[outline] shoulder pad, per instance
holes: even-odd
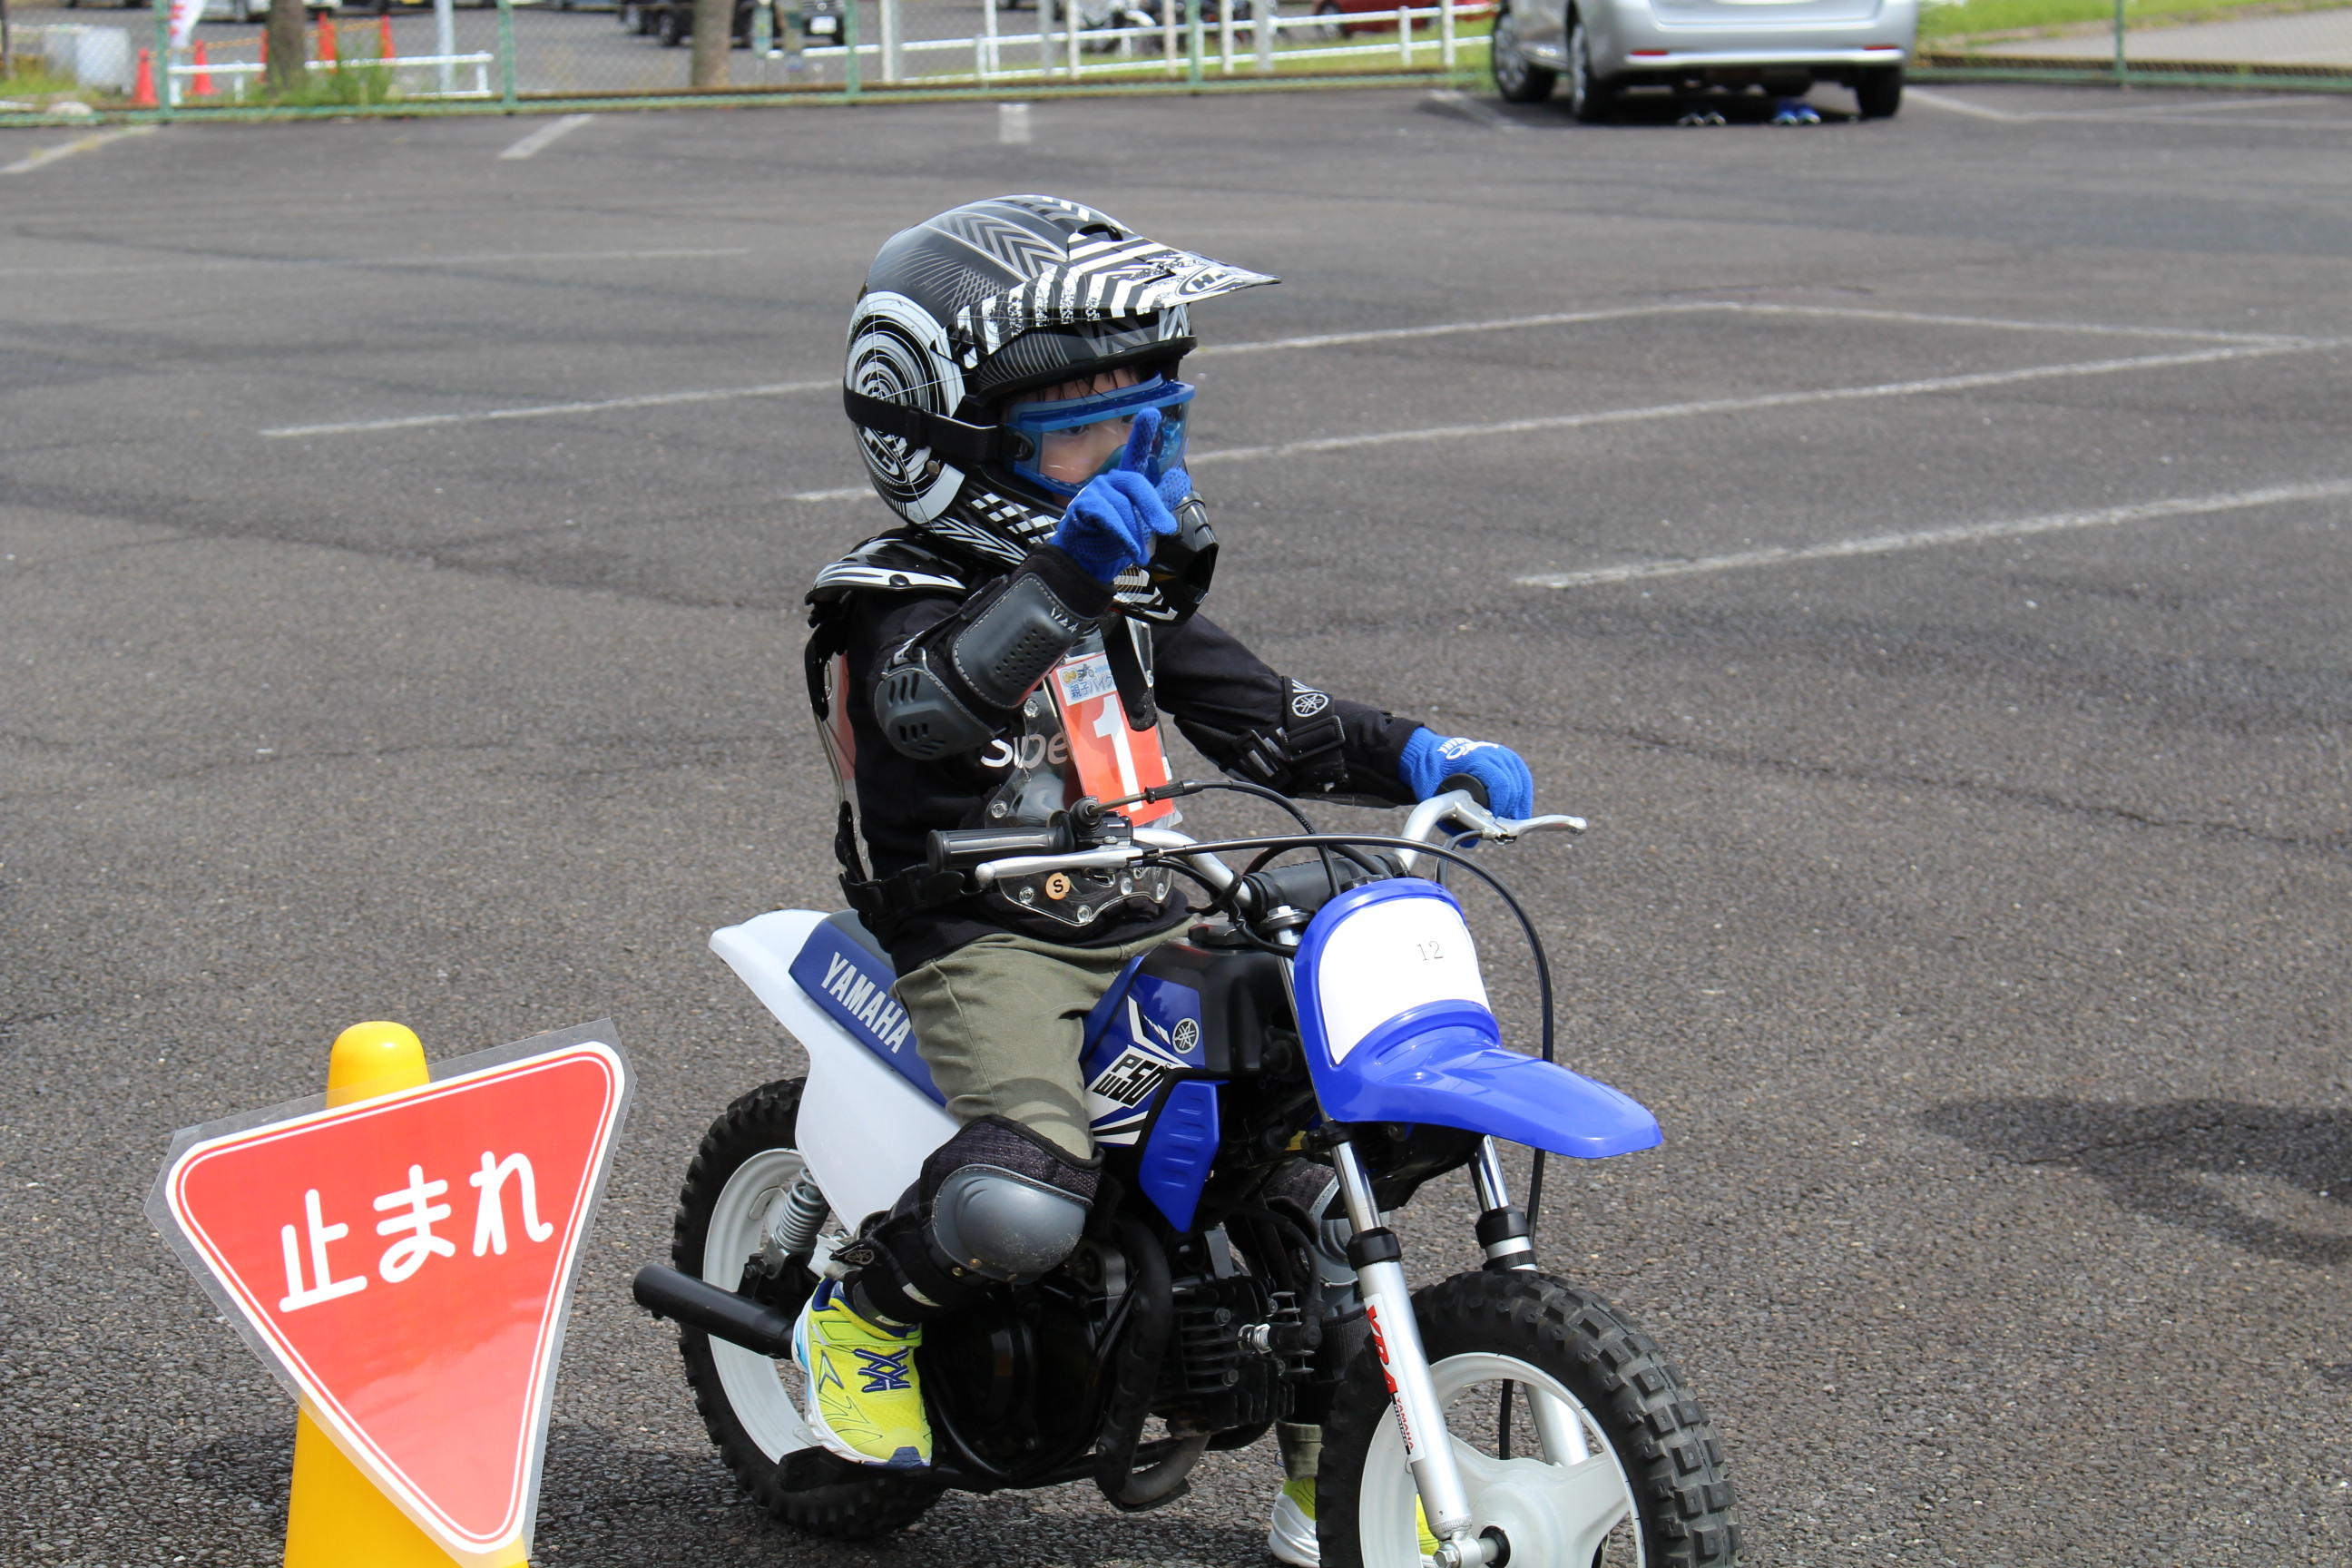
[[[810,602],[819,603],[841,597],[853,591],[913,592],[918,591],[967,592],[971,585],[964,572],[943,554],[894,532],[868,540],[819,573],[807,595]]]

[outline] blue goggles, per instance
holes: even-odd
[[[1187,406],[1196,390],[1189,384],[1156,375],[1127,388],[1074,398],[1016,404],[1005,414],[1002,426],[1012,437],[1010,467],[1014,473],[1049,493],[1070,498],[1098,474],[1123,467],[1138,471],[1155,484],[1167,473],[1183,467]],[[1142,422],[1149,431],[1140,448],[1135,437],[1139,416],[1155,410],[1157,418]]]

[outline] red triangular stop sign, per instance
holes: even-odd
[[[628,1091],[627,1068],[613,1047],[586,1041],[448,1078],[422,1087],[195,1142],[165,1170],[161,1193],[173,1226],[260,1347],[341,1447],[411,1517],[458,1556],[487,1552],[525,1537],[532,1519],[549,1394],[569,1287]]]

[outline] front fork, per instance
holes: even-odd
[[[1383,1224],[1370,1179],[1351,1144],[1342,1141],[1331,1152],[1352,1234],[1347,1255],[1357,1274],[1374,1349],[1388,1387],[1408,1461],[1432,1535],[1439,1540],[1438,1568],[1482,1568],[1498,1557],[1502,1542],[1471,1533],[1474,1518],[1415,1318],[1397,1239]],[[1472,1173],[1483,1211],[1477,1231],[1491,1268],[1533,1268],[1535,1260],[1525,1218],[1509,1202],[1499,1154],[1493,1139],[1484,1139]],[[1532,1411],[1549,1452],[1559,1456],[1576,1422],[1549,1399],[1534,1398]]]

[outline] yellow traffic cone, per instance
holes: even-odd
[[[341,1452],[306,1408],[299,1416],[284,1561],[285,1568],[451,1568],[456,1560],[395,1506],[369,1477]],[[327,1100],[331,1108],[425,1084],[431,1079],[418,1037],[401,1024],[379,1021],[354,1025],[339,1035],[331,1048]],[[523,1568],[527,1553],[518,1546],[506,1553],[467,1560],[467,1568]]]

